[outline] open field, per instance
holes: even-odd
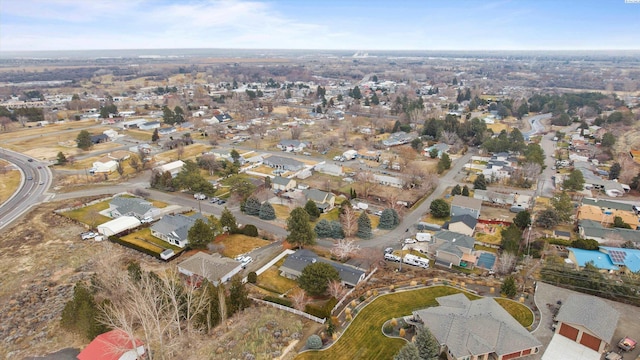
[[[1,204],[8,200],[12,195],[18,188],[20,184],[21,180],[21,175],[20,171],[16,170],[8,170],[8,171],[0,173],[0,204]],[[0,168],[3,168],[9,164],[6,161],[0,160]]]
[[[247,253],[257,248],[270,244],[269,241],[262,239],[239,234],[234,234],[230,235],[224,235],[217,238],[215,242],[217,244],[223,245],[222,255],[227,257],[234,258],[239,255]]]
[[[137,129],[127,129],[123,131],[123,135],[124,134],[136,140],[147,142],[151,142],[151,138],[153,133],[152,131],[149,131]]]
[[[209,151],[213,147],[206,145],[198,143],[183,147],[184,152],[179,158],[178,153],[178,149],[169,150],[154,156],[156,161],[161,161],[170,162],[175,161],[179,159],[183,160],[188,159],[193,159],[198,156],[205,152]]]
[[[100,123],[93,120],[83,120],[79,121],[70,121],[58,124],[52,124],[42,127],[38,126],[28,127],[13,127],[6,131],[0,134],[0,141],[5,142],[5,141],[10,142],[14,139],[30,136],[45,135],[59,132],[63,130],[77,129],[79,130],[100,125]],[[64,137],[68,138],[69,136],[65,134]],[[92,132],[97,130],[91,130]]]

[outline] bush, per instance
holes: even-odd
[[[251,224],[246,224],[242,229],[241,233],[247,236],[256,237],[258,237],[259,236],[257,227],[256,226]]]
[[[337,304],[338,300],[334,297],[329,300],[321,307],[310,304],[307,304],[305,308],[305,312],[311,315],[315,316],[319,318],[328,318],[331,316],[331,312],[334,306]]]
[[[392,334],[394,328],[395,327],[388,322],[383,326],[383,332],[388,335]]]
[[[271,302],[285,306],[289,307],[293,307],[291,301],[287,299],[278,297],[270,296],[266,296],[262,299],[265,301]]]
[[[247,276],[247,281],[252,284],[255,284],[257,281],[257,276],[256,272],[252,271],[253,272],[249,272]]]
[[[322,340],[318,335],[314,334],[307,339],[306,346],[310,349],[321,349],[322,347]]]

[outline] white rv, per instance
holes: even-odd
[[[404,263],[424,268],[429,268],[429,260],[425,258],[410,254],[407,254],[403,259]]]

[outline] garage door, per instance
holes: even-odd
[[[559,333],[564,336],[572,340],[576,341],[577,339],[578,331],[579,330],[568,325],[563,323],[561,326]]]
[[[520,352],[516,352],[514,353],[503,355],[502,359],[507,360],[517,358],[521,356],[521,354]]]
[[[580,343],[581,344],[596,351],[599,351],[601,340],[596,337],[586,333],[583,333],[581,338]]]

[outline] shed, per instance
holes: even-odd
[[[137,227],[141,225],[140,220],[133,216],[122,216],[115,219],[102,224],[97,227],[98,232],[103,235],[108,237],[109,236],[116,235],[123,232]]]

